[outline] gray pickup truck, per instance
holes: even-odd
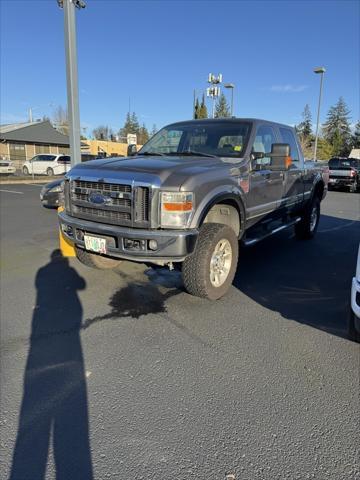
[[[181,267],[184,285],[190,294],[215,300],[223,296],[231,285],[237,268],[239,241],[246,245],[251,245],[268,236],[293,225],[297,238],[310,239],[315,235],[320,215],[320,203],[327,191],[327,178],[321,168],[312,163],[306,164],[294,131],[291,127],[263,120],[232,118],[185,121],[166,126],[148,141],[139,152],[133,151],[131,157],[96,160],[77,165],[66,175],[64,187],[65,209],[59,215],[60,226],[63,233],[75,246],[78,259],[84,264],[97,268],[115,268],[122,260]]]

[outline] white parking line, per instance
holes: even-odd
[[[35,186],[41,188],[47,183],[45,183],[41,184],[40,184],[29,183],[24,185],[28,185]]]
[[[0,192],[12,193],[17,194],[24,194],[24,192],[14,191],[10,190],[6,190],[0,189]]]

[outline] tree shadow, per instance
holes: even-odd
[[[308,325],[341,337],[346,338],[348,334],[349,300],[350,296],[351,280],[355,272],[356,256],[360,238],[359,222],[322,215],[318,232],[312,241],[299,241],[289,238],[289,232],[276,235],[241,251],[238,269],[234,282],[234,286],[258,303],[266,308],[280,313],[284,318]]]
[[[89,438],[87,392],[83,357],[79,332],[82,319],[82,307],[76,291],[85,289],[86,283],[69,264],[68,260],[62,256],[58,249],[51,253],[51,261],[37,272],[35,284],[37,291],[36,305],[33,314],[30,346],[24,379],[24,389],[17,436],[14,452],[10,480],[42,480],[45,476],[51,437],[57,480],[78,479],[91,480],[93,476]]]

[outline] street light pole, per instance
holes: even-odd
[[[323,76],[326,70],[324,67],[318,67],[314,69],[314,73],[316,74],[320,74],[320,88],[318,104],[317,118],[316,129],[315,141],[314,152],[314,161],[316,161],[317,155],[317,151],[318,137],[319,127],[320,111],[322,94],[323,82]]]
[[[233,96],[235,85],[236,84],[231,83],[227,83],[223,85],[225,86],[224,87],[228,89],[231,89],[231,116],[232,118],[234,114],[233,109]]]
[[[69,135],[70,145],[71,167],[81,162],[81,134],[79,108],[78,81],[77,57],[76,38],[76,25],[75,8],[81,9],[86,6],[83,0],[57,0],[60,7],[64,9],[64,30],[65,44],[66,66],[67,88],[67,101],[69,121]]]

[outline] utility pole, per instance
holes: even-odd
[[[86,4],[83,0],[57,0],[59,7],[64,9],[64,29],[65,45],[66,67],[67,89],[67,104],[69,120],[69,136],[70,144],[71,166],[81,162],[81,134],[79,108],[78,81],[77,55],[76,38],[76,25],[75,8],[80,9],[85,8]]]
[[[317,67],[313,70],[315,74],[320,74],[320,89],[318,103],[317,121],[316,126],[315,144],[314,149],[314,159],[312,160],[316,161],[317,159],[317,154],[318,134],[319,129],[320,111],[322,94],[323,80],[323,76],[326,71],[327,70],[323,67]]]

